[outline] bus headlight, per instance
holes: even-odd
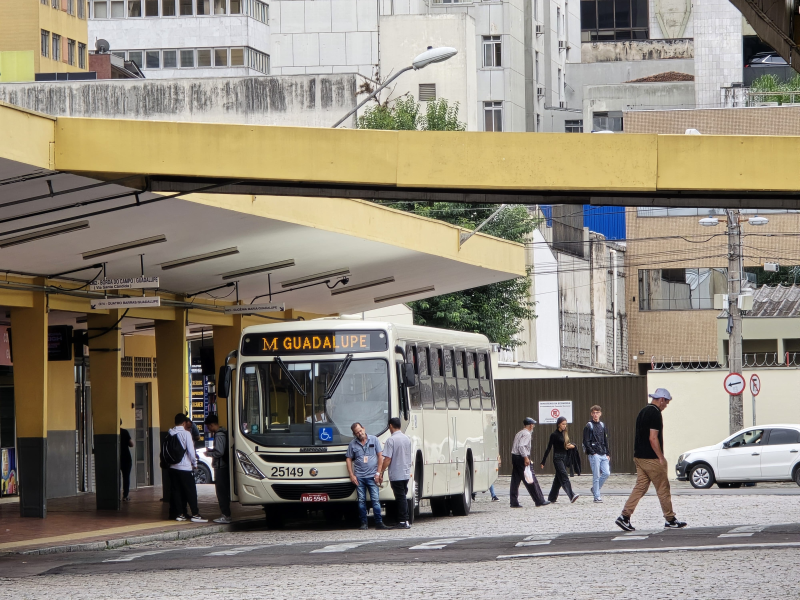
[[[259,479],[265,479],[265,475],[260,471],[244,453],[238,450],[236,452],[240,465],[245,473],[249,476]]]

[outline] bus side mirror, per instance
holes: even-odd
[[[228,365],[220,367],[219,376],[216,383],[217,395],[218,397],[227,399],[230,391],[232,374],[232,368]]]
[[[404,383],[409,386],[415,386],[415,376],[414,365],[411,363],[403,363],[403,375]]]

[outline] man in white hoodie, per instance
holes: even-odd
[[[181,460],[169,466],[171,496],[170,501],[170,517],[178,521],[206,522],[208,521],[199,515],[196,486],[193,472],[197,467],[197,459],[191,432],[192,424],[190,418],[180,412],[175,418],[175,427],[169,430],[169,435],[176,435],[185,451]],[[187,502],[189,506],[191,517],[184,513]]]

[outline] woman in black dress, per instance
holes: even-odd
[[[566,466],[568,450],[575,448],[575,445],[570,442],[567,430],[567,419],[562,416],[557,419],[556,430],[551,434],[547,448],[541,462],[541,468],[543,469],[548,455],[552,448],[553,452],[553,462],[555,470],[555,475],[548,499],[551,502],[556,502],[559,494],[559,490],[561,487],[573,503],[578,499],[579,495],[573,492],[567,470]]]

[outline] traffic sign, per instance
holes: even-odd
[[[727,394],[735,396],[741,395],[745,387],[745,381],[742,375],[738,373],[729,373],[724,380],[724,388]]]
[[[752,395],[755,396],[759,395],[761,385],[759,376],[757,374],[753,374],[750,379],[750,390]]]

